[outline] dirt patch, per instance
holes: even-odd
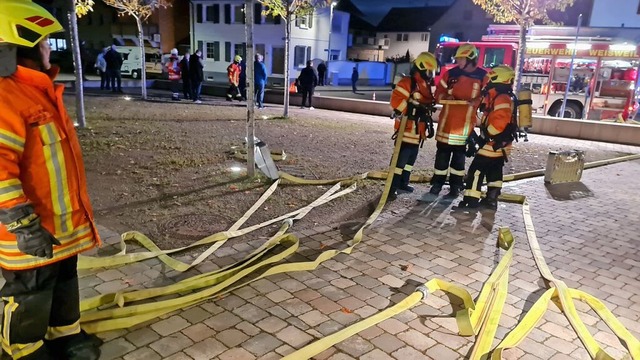
[[[243,144],[246,128],[246,108],[236,104],[196,105],[189,103],[145,102],[115,97],[92,97],[86,100],[88,129],[79,129],[79,137],[83,148],[90,193],[98,222],[116,231],[138,230],[151,236],[161,248],[172,248],[188,244],[205,235],[228,228],[255,202],[271,183],[264,177],[248,179],[244,173],[233,169],[244,164],[229,154],[229,148]],[[283,170],[308,179],[330,179],[350,176],[368,171],[387,168],[392,151],[392,122],[382,117],[318,110],[293,109],[290,119],[277,119],[282,111],[278,106],[257,112],[256,135],[275,150],[284,149],[288,158],[278,164]],[[370,213],[381,193],[383,181],[359,181],[358,190],[312,211],[294,227],[296,231],[320,225],[335,224],[363,219]],[[327,190],[328,186],[289,186],[281,187],[246,224],[255,224],[295,210],[309,203]],[[504,173],[511,173],[544,168],[549,150],[561,150],[553,138],[533,135],[530,142],[517,144]],[[429,173],[433,165],[435,142],[427,142],[422,149],[415,167],[417,173]],[[601,160],[622,155],[616,152],[590,148],[584,143],[583,149],[573,144],[569,147],[586,151],[587,161]],[[73,113],[73,97],[67,97],[67,105]],[[272,227],[256,235],[265,236],[273,231]],[[403,201],[390,206],[403,207]]]

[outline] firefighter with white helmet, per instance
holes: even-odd
[[[394,167],[394,176],[389,196],[390,200],[394,200],[398,192],[410,193],[414,191],[413,187],[409,185],[410,175],[418,154],[420,145],[427,139],[434,136],[433,122],[431,116],[434,109],[435,101],[431,89],[433,76],[439,67],[434,55],[428,52],[423,52],[417,56],[413,63],[410,75],[401,79],[392,92],[390,103],[394,113],[396,137],[398,132],[402,131],[402,142],[397,161]],[[400,129],[401,118],[406,116],[406,124],[404,129]]]
[[[181,69],[179,65],[180,61],[177,48],[173,48],[170,52],[170,57],[166,64],[166,69],[168,76],[168,78],[171,82],[172,100],[179,101],[179,82],[181,78]]]
[[[3,307],[2,328],[2,348],[12,359],[35,360],[63,359],[86,360],[99,359],[99,341],[90,337],[81,330],[77,262],[77,254],[95,247],[100,241],[94,222],[88,194],[80,147],[73,123],[64,109],[63,92],[65,86],[52,83],[59,69],[50,64],[49,35],[64,30],[56,18],[30,0],[1,0],[0,6],[0,122],[0,266],[5,283],[0,292]]]
[[[458,66],[448,70],[436,86],[436,100],[444,105],[440,112],[436,136],[437,146],[434,175],[431,182],[430,194],[437,196],[440,192],[449,174],[450,191],[446,196],[450,198],[456,198],[464,187],[463,180],[465,173],[465,144],[476,123],[476,112],[480,103],[480,96],[481,90],[487,82],[486,71],[478,66],[478,49],[472,44],[465,43],[460,45],[454,57]]]
[[[512,90],[515,74],[514,70],[506,65],[501,65],[492,69],[488,74],[489,82],[483,92],[483,100],[480,106],[483,116],[480,128],[480,135],[476,137],[475,143],[469,152],[470,157],[476,150],[475,156],[469,168],[465,181],[465,188],[463,200],[458,205],[462,208],[474,208],[481,206],[493,210],[497,210],[497,200],[502,188],[503,174],[503,167],[508,158],[513,142],[517,137],[517,124],[516,113],[514,109],[516,100]],[[487,188],[486,197],[480,202],[483,181],[487,181]]]

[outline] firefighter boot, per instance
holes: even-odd
[[[468,196],[464,196],[462,202],[461,200],[457,207],[461,209],[465,209],[466,208],[471,209],[478,208],[479,206],[479,199],[472,197]]]
[[[401,185],[397,190],[400,192],[409,193],[413,193],[415,188],[409,185]]]
[[[429,192],[430,194],[438,196],[442,189],[442,185],[437,183],[432,185],[430,190]]]
[[[99,360],[101,352],[100,347],[103,341],[93,335],[90,335],[83,331],[80,332],[80,333],[48,341],[48,346],[52,354],[56,355],[55,359],[80,360]]]
[[[501,193],[501,189],[492,187],[487,189],[486,196],[480,203],[483,207],[492,210],[497,210],[498,197]]]
[[[459,186],[451,185],[450,188],[449,192],[444,196],[447,198],[456,199],[459,195],[463,190],[463,188]]]

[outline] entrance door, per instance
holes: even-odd
[[[284,75],[285,50],[284,47],[272,47],[272,60],[271,64],[272,68],[272,73],[275,74]]]

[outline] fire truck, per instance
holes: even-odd
[[[597,29],[582,29],[577,42],[575,40],[576,28],[567,27],[534,26],[528,33],[522,77],[522,89],[532,90],[533,109],[536,114],[558,117],[599,120],[621,118],[626,119],[637,110],[636,91],[638,87],[638,70],[640,49],[638,45],[617,41],[613,38],[594,34]],[[472,43],[479,49],[479,65],[486,69],[505,63],[515,68],[519,46],[519,27],[511,25],[489,25],[488,35],[483,36],[482,41]],[[441,63],[443,71],[455,66],[453,56],[460,42],[443,42],[437,45],[436,56]],[[567,86],[569,90],[564,114],[560,114],[562,102]],[[573,65],[572,79],[569,79],[571,59],[575,52],[575,57]]]

